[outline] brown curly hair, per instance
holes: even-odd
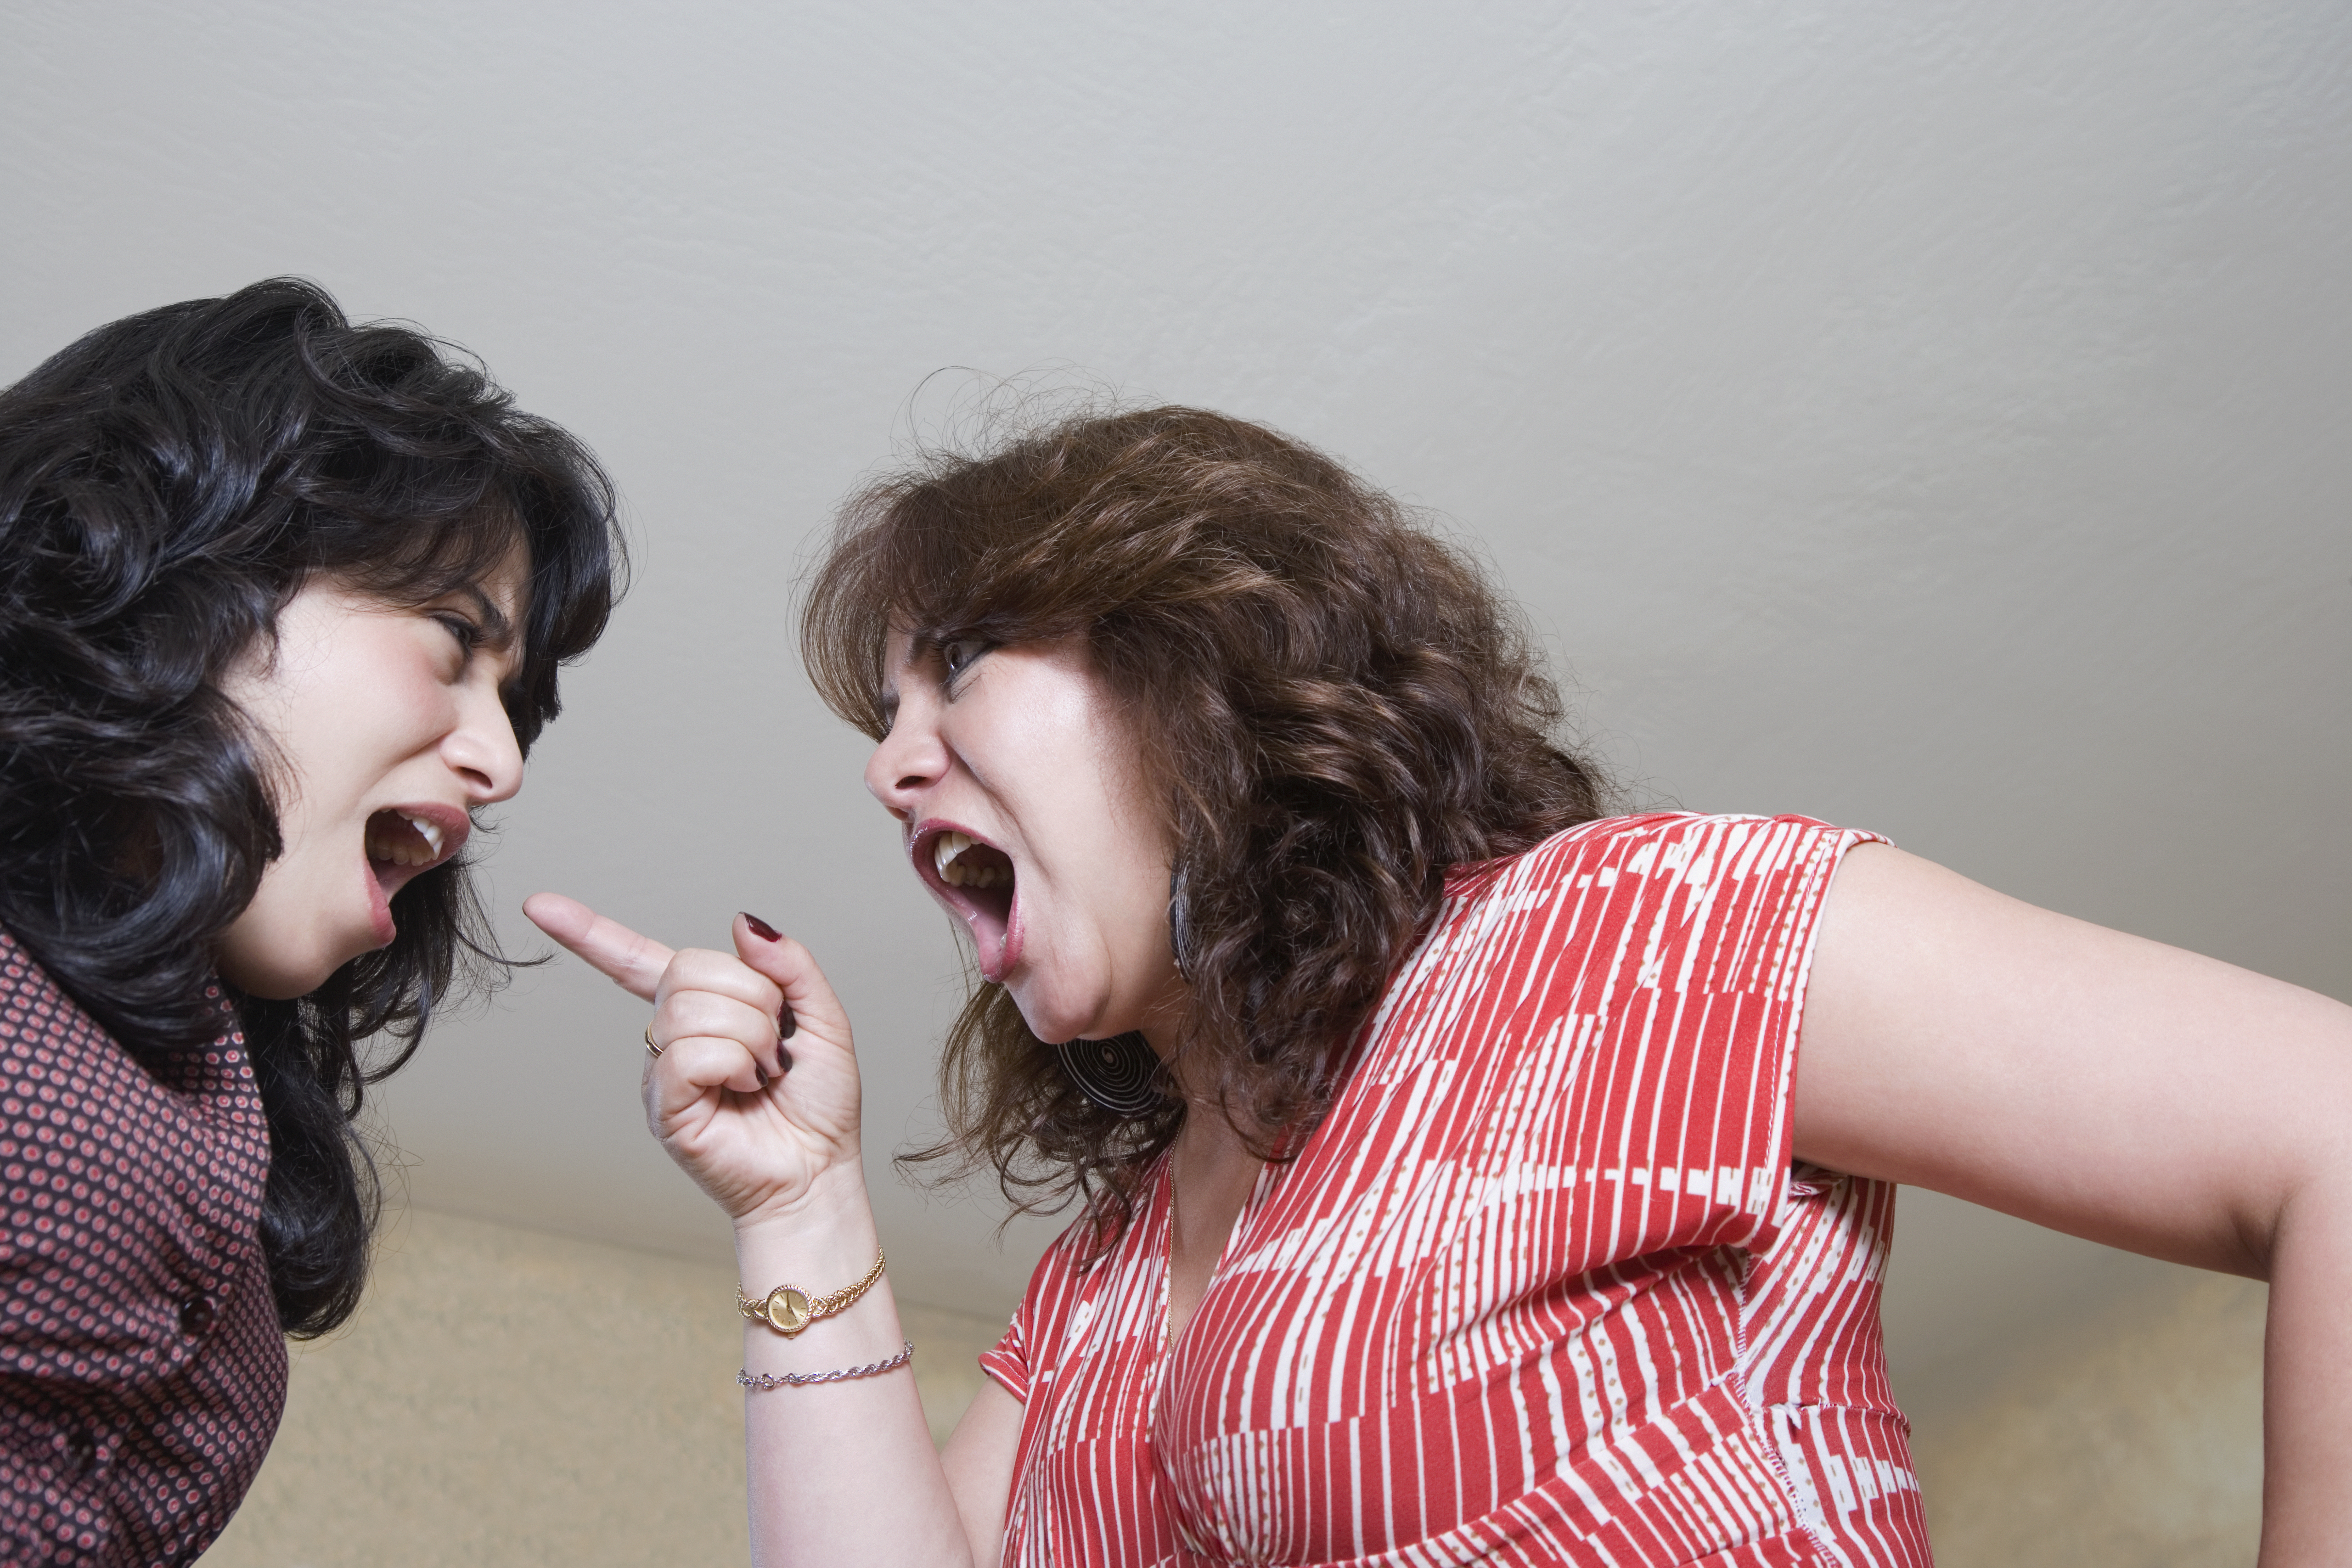
[[[845,506],[803,606],[803,657],[828,706],[877,741],[884,733],[885,643],[892,622],[913,629],[919,647],[972,638],[992,645],[1078,634],[1132,724],[1144,779],[1163,782],[1181,913],[1176,941],[1192,997],[1178,1050],[1210,1053],[1225,1114],[1258,1154],[1279,1159],[1322,1117],[1344,1080],[1354,1038],[1437,910],[1447,868],[1512,854],[1604,811],[1601,773],[1556,742],[1563,705],[1518,619],[1474,563],[1329,457],[1263,426],[1196,408],[1163,407],[1067,419],[978,456],[940,457],[865,485]],[[979,983],[949,1035],[940,1073],[949,1138],[907,1159],[956,1156],[962,1171],[990,1166],[1016,1211],[1046,1210],[1084,1196],[1109,1242],[1129,1222],[1134,1176],[1176,1135],[1185,1107],[1171,1093],[1142,1117],[1116,1117],[1079,1093],[1001,985]]]

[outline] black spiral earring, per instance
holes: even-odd
[[[1129,1032],[1108,1040],[1071,1040],[1054,1046],[1062,1067],[1076,1087],[1091,1102],[1112,1114],[1128,1118],[1140,1116],[1159,1107],[1162,1098],[1154,1080],[1161,1063],[1140,1032]]]

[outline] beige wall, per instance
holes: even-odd
[[[730,1270],[414,1209],[392,1231],[363,1312],[334,1339],[296,1349],[287,1418],[252,1494],[205,1562],[210,1568],[415,1568],[551,1563],[575,1568],[742,1563],[747,1556],[740,1433],[740,1337]],[[917,1379],[936,1434],[945,1434],[978,1386],[974,1357],[1001,1324],[912,1307],[901,1313],[918,1347]]]
[[[2253,1281],[2169,1269],[2135,1299],[2057,1323],[2032,1339],[1944,1364],[1902,1391],[1914,1420],[1914,1448],[1938,1562],[1945,1568],[2141,1568],[2252,1564],[2259,1534],[2262,1468],[2261,1371],[2266,1288]]]
[[[334,1340],[298,1350],[287,1420],[253,1494],[207,1561],[208,1568],[376,1568],[562,1563],[565,1568],[743,1562],[746,1554],[731,1273],[667,1258],[413,1209],[393,1231],[365,1310]],[[1911,1382],[1917,1461],[1943,1568],[2113,1568],[2252,1563],[2259,1505],[2259,1367],[2264,1292],[2258,1285],[2180,1271],[2122,1306],[2056,1325],[2032,1341],[1939,1364]],[[979,1385],[972,1358],[997,1329],[990,1321],[909,1306],[904,1311],[928,1414],[942,1437]]]

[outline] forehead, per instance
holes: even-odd
[[[516,540],[494,566],[474,585],[491,604],[517,622],[528,609],[531,575],[531,562],[529,551],[523,541]]]

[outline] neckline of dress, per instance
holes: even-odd
[[[1235,1249],[1238,1239],[1260,1206],[1260,1195],[1268,1189],[1267,1174],[1276,1168],[1269,1162],[1262,1162],[1226,1234],[1181,1335],[1171,1333],[1175,1245],[1179,1225],[1175,1146],[1172,1143],[1160,1161],[1160,1178],[1165,1188],[1165,1202],[1157,1249],[1160,1265],[1160,1354],[1163,1362],[1172,1360],[1200,1317]]]

